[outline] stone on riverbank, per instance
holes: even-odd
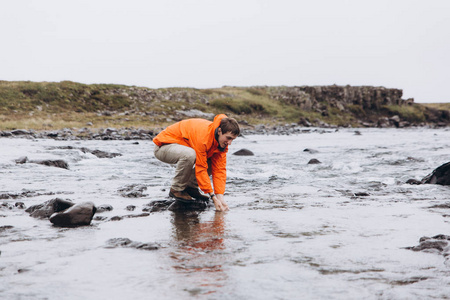
[[[245,149],[241,149],[233,153],[233,155],[240,156],[254,156],[254,153],[253,152],[249,150],[244,148]]]
[[[49,219],[51,223],[56,226],[65,227],[70,227],[88,225],[90,224],[94,215],[96,211],[96,208],[93,202],[84,202],[82,203],[76,204],[66,210],[52,214]]]
[[[53,214],[56,212],[60,212],[65,210],[73,206],[75,204],[74,203],[68,200],[64,200],[59,198],[56,198],[45,202],[44,203],[32,206],[25,210],[26,212],[30,213],[31,218],[32,217],[39,218],[48,218]]]

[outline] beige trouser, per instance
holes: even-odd
[[[166,144],[160,147],[155,144],[154,153],[155,157],[161,161],[167,163],[172,164],[176,164],[176,168],[175,175],[173,179],[171,188],[176,191],[182,191],[189,187],[198,188],[198,185],[195,174],[195,169],[196,153],[194,149],[189,147],[177,144]],[[210,174],[210,168],[208,168],[208,174]]]

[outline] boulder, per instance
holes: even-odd
[[[95,207],[93,202],[84,202],[82,203],[76,204],[66,210],[61,212],[57,212],[51,215],[49,220],[56,226],[65,227],[70,227],[86,225],[90,224],[94,215],[96,211],[96,207]]]
[[[242,149],[240,150],[239,150],[233,153],[233,155],[240,156],[253,156],[254,154],[253,152],[247,149]]]
[[[31,218],[32,217],[39,218],[48,218],[54,213],[63,211],[73,206],[75,204],[74,203],[68,200],[64,200],[59,198],[56,198],[45,202],[41,204],[32,206],[25,210],[26,212],[30,213]]]
[[[321,164],[321,163],[318,159],[312,158],[314,159],[309,160],[308,164]]]
[[[422,179],[421,183],[431,184],[450,185],[450,162],[448,162],[444,164],[435,169],[434,171]]]

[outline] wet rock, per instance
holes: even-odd
[[[160,245],[156,243],[146,243],[136,242],[131,240],[127,238],[114,238],[107,241],[106,244],[105,248],[112,248],[123,247],[139,249],[144,250],[156,250],[160,248]]]
[[[370,194],[366,192],[358,192],[354,193],[354,196],[359,197],[365,197],[370,196]]]
[[[446,209],[450,209],[450,203],[444,203],[446,204],[442,204],[434,205],[428,208],[433,208]]]
[[[395,127],[399,128],[400,126],[400,117],[397,115],[394,116],[390,118],[389,117],[389,122],[395,126]]]
[[[157,200],[151,202],[147,204],[143,211],[152,212],[167,211],[165,210],[174,211],[190,211],[194,210],[201,211],[206,209],[212,206],[211,202],[207,201],[192,201],[188,203],[174,200]]]
[[[45,202],[44,203],[32,206],[25,210],[26,212],[30,213],[31,218],[32,217],[39,218],[48,218],[53,214],[56,212],[60,212],[65,210],[73,206],[75,204],[74,203],[68,200],[64,200],[59,198],[56,198]]]
[[[128,185],[118,190],[121,195],[121,196],[129,198],[138,198],[146,196],[143,192],[148,189],[147,188],[147,187],[143,185],[135,184],[131,184],[133,185]]]
[[[122,154],[118,153],[109,153],[104,151],[98,150],[91,150],[83,147],[79,149],[84,153],[90,153],[98,157],[99,158],[113,158],[118,156],[122,156]]]
[[[14,226],[10,225],[2,225],[4,226],[0,226],[0,233],[4,231],[6,231],[14,228]]]
[[[441,234],[431,237],[424,237],[420,238],[419,242],[420,244],[416,246],[411,247],[407,247],[404,249],[407,249],[415,251],[422,251],[426,252],[439,253],[444,255],[448,259],[450,256],[450,245],[449,247],[450,236],[448,235]]]
[[[302,151],[307,152],[311,154],[314,154],[320,152],[317,150],[309,148],[306,148]]]
[[[22,202],[16,202],[14,206],[17,208],[21,209],[25,209],[25,204]]]
[[[431,184],[450,185],[450,162],[448,162],[444,164],[435,169],[434,171],[422,179],[422,183],[429,184]]]
[[[75,150],[79,150],[83,152],[84,153],[89,153],[94,155],[98,157],[99,158],[113,158],[118,156],[122,156],[122,154],[118,153],[111,153],[99,150],[93,150],[83,147],[79,148],[70,146],[62,146],[58,147],[53,147],[49,149]]]
[[[28,197],[34,197],[42,195],[53,195],[56,193],[52,192],[42,193],[38,193],[34,191],[23,191],[25,192],[17,193],[4,193],[0,194],[0,199],[14,199]]]
[[[56,167],[65,169],[69,169],[69,167],[68,163],[63,160],[41,160],[39,161],[29,161],[32,163],[40,164],[42,165]]]
[[[317,159],[313,159],[309,160],[308,164],[321,164],[321,162]]]
[[[167,209],[167,210],[175,212],[182,211],[190,211],[194,210],[197,211],[201,211],[207,209],[209,206],[209,202],[203,201],[192,201],[192,203],[188,203],[179,201],[174,201]]]
[[[418,180],[414,179],[409,179],[405,182],[408,184],[414,185],[418,185],[422,184],[422,182]]]
[[[16,130],[13,130],[10,132],[11,134],[16,136],[21,135],[30,135],[33,133],[27,130],[19,129]]]
[[[156,212],[163,211],[167,210],[170,205],[176,201],[174,200],[155,200],[157,201],[153,201],[147,204],[145,208],[143,208],[143,211],[150,212]]]
[[[15,160],[16,164],[24,164],[28,162],[28,157],[24,156],[25,157],[21,157]]]
[[[82,203],[76,204],[65,210],[61,212],[57,212],[51,215],[49,219],[51,223],[52,223],[56,226],[65,227],[69,227],[86,225],[90,224],[94,215],[96,211],[96,207],[95,207],[93,202],[84,202]]]
[[[240,156],[253,156],[254,154],[253,152],[247,149],[241,149],[233,153],[233,155]]]
[[[69,169],[69,167],[68,163],[63,160],[30,160],[26,157],[19,157],[21,158],[15,160],[16,163],[19,164],[32,163],[39,164],[47,166],[58,167],[58,168]]]
[[[94,216],[93,220],[96,221],[104,221],[108,219],[108,217],[104,216]]]
[[[110,221],[119,221],[124,219],[125,218],[133,218],[146,217],[150,215],[150,214],[145,212],[145,213],[138,214],[134,214],[121,216],[115,216],[110,219]]]
[[[104,204],[100,205],[96,207],[97,209],[96,213],[99,213],[107,211],[112,211],[113,209],[113,207],[111,205],[107,204]]]
[[[12,210],[13,208],[14,207],[10,204],[6,202],[3,202],[0,206],[1,209],[7,209]]]
[[[132,205],[128,205],[126,208],[127,211],[134,211],[136,208],[136,206]]]

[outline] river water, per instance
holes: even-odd
[[[174,168],[154,159],[152,141],[68,141],[20,139],[1,139],[0,156],[0,194],[17,194],[19,198],[1,200],[5,205],[0,210],[0,299],[448,299],[450,294],[450,268],[439,253],[415,252],[404,248],[417,245],[421,237],[450,233],[450,210],[431,206],[449,203],[449,186],[404,184],[409,178],[420,179],[442,164],[450,161],[450,131],[446,129],[357,129],[344,129],[312,132],[285,136],[257,135],[238,138],[229,148],[227,192],[225,198],[231,208],[228,212],[218,213],[212,208],[201,211],[181,212],[163,211],[144,216],[113,221],[112,216],[140,215],[145,205],[153,201],[166,199]],[[22,202],[28,207],[57,197],[77,202],[92,201],[97,205],[110,204],[114,210],[95,214],[105,220],[94,219],[90,226],[71,228],[56,228],[47,220],[31,218],[23,209],[12,207],[17,202]],[[159,244],[157,251],[124,247],[109,248],[108,241],[114,238],[128,238],[133,241]],[[17,165],[14,160],[26,155],[30,160],[47,159],[63,159],[69,163],[69,170],[30,163]],[[54,147],[70,146],[122,153],[119,157],[101,159],[77,149],[59,149]],[[118,190],[133,184],[147,186],[144,197],[126,198]],[[255,156],[235,156],[230,154],[243,148],[253,151]],[[311,158],[321,160],[321,164],[307,165]],[[130,205],[137,206],[132,213],[125,208]],[[305,148],[314,149],[317,153],[305,152]]]

